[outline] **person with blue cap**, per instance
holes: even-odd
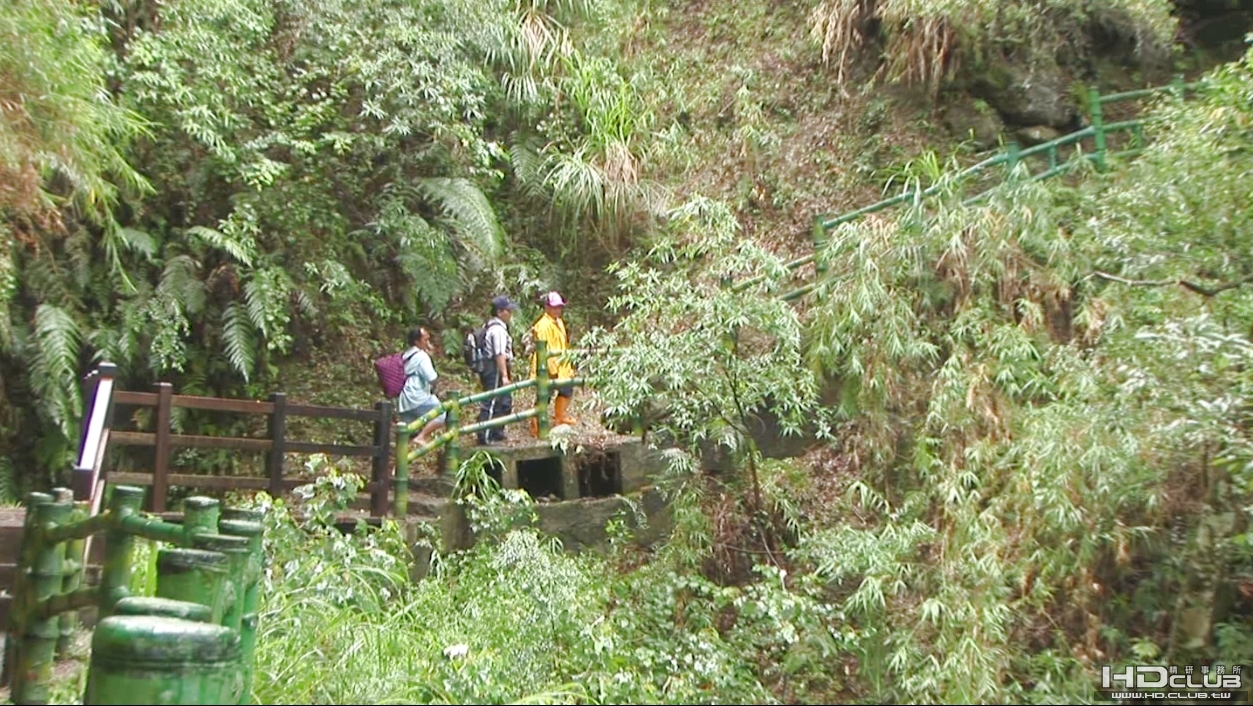
[[[493,317],[487,321],[484,342],[488,358],[487,363],[479,373],[480,382],[485,392],[512,384],[510,365],[513,359],[513,342],[508,330],[508,325],[519,305],[506,296],[502,295],[492,299]],[[509,415],[512,411],[512,393],[503,393],[480,403],[478,422],[484,422],[494,418]],[[477,439],[480,445],[487,445],[494,441],[503,441],[507,439],[504,426],[478,432]]]

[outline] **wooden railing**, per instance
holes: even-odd
[[[165,512],[170,486],[231,490],[264,489],[277,497],[308,481],[285,477],[286,454],[326,454],[332,456],[370,457],[371,477],[365,488],[370,495],[371,516],[386,516],[389,507],[392,404],[388,401],[378,402],[372,410],[288,403],[284,393],[273,393],[267,401],[176,395],[170,383],[159,383],[153,392],[124,391],[114,389],[115,366],[104,362],[88,378],[89,400],[75,481],[75,497],[92,500],[91,514],[98,513],[104,483],[151,486],[152,512]],[[170,472],[174,448],[223,449],[266,453],[265,476],[225,476]],[[171,426],[172,410],[178,408],[266,416],[266,437],[237,437],[175,434]],[[373,426],[373,443],[369,445],[330,444],[290,439],[286,421],[293,416],[366,422]],[[107,449],[126,446],[155,448],[152,472],[103,472],[103,464]],[[115,428],[113,422],[118,406],[153,409],[154,431],[126,431]]]

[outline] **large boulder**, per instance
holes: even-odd
[[[1040,62],[1028,68],[1005,62],[991,64],[973,79],[972,93],[985,101],[997,110],[1006,124],[1021,126],[1046,126],[1064,130],[1074,125],[1077,112],[1075,103],[1069,91],[1069,83],[1060,68],[1050,62]]]

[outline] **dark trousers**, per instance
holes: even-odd
[[[497,417],[506,416],[512,413],[512,393],[505,394],[492,397],[479,403],[479,409],[478,422],[484,422]],[[480,382],[484,391],[493,390],[502,387],[500,372],[494,369],[489,372],[479,374]],[[485,431],[481,431],[477,434],[480,445],[492,440],[504,440],[506,436],[503,426]]]

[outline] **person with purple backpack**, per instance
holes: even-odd
[[[396,407],[400,421],[407,424],[411,423],[439,406],[441,402],[433,391],[432,385],[438,377],[429,354],[433,346],[430,332],[422,326],[409,331],[408,340],[410,347],[402,356],[405,377],[404,384],[397,398]],[[413,440],[419,445],[424,445],[428,440],[429,435],[444,427],[447,413],[441,413],[438,417],[428,422]]]

